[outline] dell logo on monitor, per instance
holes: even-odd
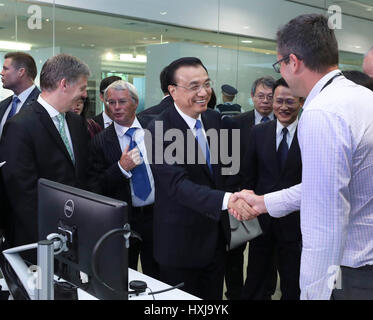
[[[71,218],[73,214],[74,210],[74,202],[72,200],[68,200],[65,204],[64,207],[64,211],[65,215],[67,218]]]

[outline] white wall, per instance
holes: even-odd
[[[316,9],[282,0],[190,0],[186,3],[182,0],[139,0],[135,1],[123,0],[92,0],[88,1],[78,0],[55,0],[56,5],[87,9],[136,18],[146,19],[155,21],[200,29],[252,36],[261,38],[274,39],[278,27],[286,23],[292,18],[300,14],[309,13],[325,13],[325,11]],[[359,53],[365,53],[373,44],[373,22],[351,17],[343,16],[342,30],[336,32],[341,50]],[[53,3],[53,0],[42,0],[43,3]],[[161,12],[168,12],[163,16]]]

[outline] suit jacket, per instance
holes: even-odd
[[[74,165],[56,127],[45,108],[35,101],[30,107],[26,108],[10,119],[4,127],[3,135],[0,144],[0,154],[1,161],[8,161],[1,169],[7,194],[10,204],[9,226],[6,232],[6,238],[10,245],[15,246],[38,241],[37,210],[37,185],[39,177],[80,188],[85,188],[89,138],[84,119],[78,115],[68,112],[65,117],[70,133],[73,146],[75,161]]]
[[[21,108],[22,111],[24,107],[27,107],[33,104],[37,99],[40,93],[40,91],[36,86],[31,93],[29,95]],[[11,95],[11,96],[5,99],[0,102],[0,124],[2,120],[5,113],[13,98],[13,95]]]
[[[250,136],[241,174],[245,180],[243,187],[246,189],[254,190],[256,194],[261,195],[293,186],[301,182],[301,175],[302,169],[301,156],[296,131],[292,141],[284,168],[280,170],[277,157],[276,144],[276,135],[277,119],[263,124],[259,124],[253,127]],[[297,212],[276,220],[284,226],[284,238],[289,240],[296,239],[300,239],[300,221],[299,212]],[[264,233],[268,231],[271,218],[269,215],[260,215],[258,218]],[[286,231],[291,230],[291,232]]]
[[[172,96],[168,96],[163,99],[162,100],[159,104],[152,107],[148,108],[141,112],[137,115],[138,119],[142,121],[143,124],[144,122],[144,128],[146,128],[155,117],[160,114],[169,107],[174,105],[174,102]]]
[[[131,210],[132,200],[129,179],[124,176],[118,165],[118,161],[120,160],[122,153],[118,138],[113,124],[95,136],[91,142],[90,155],[89,183],[91,191],[113,198],[127,202],[129,205],[129,213],[131,219]],[[143,122],[139,120],[140,123],[143,127]]]
[[[191,132],[195,153],[194,162],[189,165],[188,159],[192,150],[187,148],[187,131],[189,127],[174,107],[170,107],[155,119],[149,127],[153,140],[153,162],[151,166],[155,182],[154,229],[154,256],[159,264],[173,267],[188,268],[202,268],[212,262],[217,246],[221,244],[222,234],[225,235],[226,241],[230,242],[229,225],[227,212],[222,212],[221,208],[225,192],[221,191],[223,186],[223,181],[220,170],[221,164],[212,164],[214,175],[210,174],[207,164],[198,164],[197,157],[199,146]],[[156,159],[154,154],[159,152],[159,148],[163,148],[161,155],[172,142],[163,140],[164,133],[171,128],[179,129],[184,140],[180,146],[182,152],[176,152],[177,163],[167,164],[164,158]],[[202,114],[202,121],[206,131],[212,128],[219,130],[221,126],[221,115],[215,111],[209,109]],[[163,121],[163,132],[156,127],[159,121]]]
[[[103,112],[101,112],[101,113],[93,117],[92,119],[101,126],[102,129],[105,129],[103,116]]]

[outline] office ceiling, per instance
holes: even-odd
[[[7,41],[15,41],[31,43],[34,49],[51,47],[54,45],[58,47],[71,47],[85,49],[96,49],[103,53],[107,52],[120,53],[145,54],[146,47],[152,44],[158,44],[168,42],[184,42],[213,47],[249,51],[271,54],[276,54],[276,45],[274,41],[262,39],[243,37],[160,24],[144,21],[139,21],[121,17],[76,10],[71,10],[57,7],[54,14],[51,6],[42,5],[42,29],[30,30],[27,25],[30,15],[26,12],[30,5],[30,1],[0,0],[0,40]],[[373,0],[345,1],[301,0],[295,2],[322,8],[333,3],[340,5],[344,13],[360,16],[365,15],[373,20],[373,12],[368,11],[369,7],[373,9]],[[357,54],[347,54],[346,59],[349,63],[361,64]],[[53,17],[55,21],[55,40],[53,43]]]

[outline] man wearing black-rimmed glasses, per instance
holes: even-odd
[[[333,30],[329,28],[327,16],[314,14],[298,16],[280,29],[277,34],[278,60],[274,67],[281,73],[294,95],[307,97],[298,127],[298,137],[302,158],[302,183],[293,187],[261,196],[255,196],[248,191],[240,192],[257,212],[267,212],[274,217],[282,217],[299,208],[301,213],[302,251],[300,277],[301,299],[373,299],[373,223],[373,185],[370,178],[373,174],[373,94],[371,90],[355,84],[344,77],[338,67],[339,59],[338,44]]]

